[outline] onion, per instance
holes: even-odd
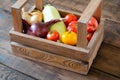
[[[31,25],[31,26],[27,32],[27,34],[39,37],[45,38],[47,34],[49,31],[49,27],[53,24],[57,22],[60,22],[62,20],[56,19],[54,20],[52,20],[44,23],[40,22],[35,23]]]
[[[33,24],[38,22],[42,22],[42,17],[39,15],[33,15],[30,20],[30,23]]]

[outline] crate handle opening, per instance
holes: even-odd
[[[22,28],[22,23],[21,10],[24,6],[29,0],[18,0],[18,2],[17,0],[15,4],[11,6],[12,18],[13,20],[14,30],[18,32],[22,32],[23,26]],[[35,5],[37,9],[42,10],[43,8],[43,0],[35,0]]]
[[[101,15],[102,5],[102,0],[91,0],[86,8],[83,12],[79,20],[78,21],[78,29],[76,30],[78,30],[77,45],[78,47],[87,48],[88,41],[87,40],[87,29],[88,23],[92,16],[93,16],[98,20],[96,21],[100,22]]]

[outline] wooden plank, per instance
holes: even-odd
[[[64,57],[53,54],[43,51],[42,51],[32,48],[27,47],[14,42],[11,43],[13,52],[17,55],[22,57],[37,61],[38,62],[42,62],[56,67],[68,70],[79,73],[83,74],[87,74],[88,72],[88,64],[80,61],[74,60],[73,60],[69,58]]]
[[[11,6],[12,17],[13,19],[14,30],[20,32],[22,32],[22,28],[23,30],[22,26],[21,13],[21,8],[26,4],[28,0],[18,0],[15,4]]]
[[[108,73],[119,77],[120,79],[120,48],[116,47],[113,46],[105,43],[104,42],[101,46],[101,47],[96,58],[93,63],[93,67],[100,70]]]
[[[14,8],[12,8],[11,11],[12,11],[12,15],[14,28],[15,31],[22,32],[23,28],[22,25],[21,14],[21,10],[18,9],[18,10]]]
[[[94,69],[91,69],[88,75],[86,76],[85,76],[71,72],[70,71],[62,70],[58,68],[53,67],[46,65],[45,65],[41,63],[40,64],[38,63],[33,62],[20,58],[14,56],[9,54],[0,53],[0,63],[1,63],[10,67],[21,72],[37,79],[42,80],[119,80],[119,78],[114,77],[110,75],[99,71]]]
[[[89,58],[89,67],[92,65],[93,61],[95,58],[97,54],[101,44],[103,40],[104,32],[104,20],[102,20],[100,25],[98,29],[98,31],[97,29],[93,36],[90,42],[92,42],[88,44],[88,48],[89,48],[93,49],[90,51]],[[93,40],[92,39],[94,39],[94,43]],[[96,33],[97,33],[97,34],[96,35]]]
[[[104,0],[106,1],[103,0],[103,7],[104,5],[103,10],[103,17],[107,18],[108,19],[112,19],[114,21],[119,21],[120,23],[120,15],[119,17],[120,11],[120,0]]]
[[[41,12],[43,8],[43,0],[35,0],[35,2],[36,8],[40,10]]]
[[[33,78],[26,75],[15,70],[8,67],[4,65],[0,64],[0,80],[37,80]]]
[[[78,20],[78,26],[77,30],[78,34],[77,35],[77,45],[78,47],[87,48],[87,44],[88,42],[86,37],[87,35],[87,23],[81,21],[79,22]]]
[[[87,0],[74,0],[74,2],[71,0],[67,1],[69,0],[64,1],[64,3],[60,3],[64,0],[53,0],[52,4],[51,2],[46,2],[46,0],[45,1],[45,3],[49,3],[57,7],[57,8],[61,8],[66,10],[75,11],[81,13],[82,13],[82,12],[85,8],[87,4],[85,3],[89,1]],[[70,6],[71,5],[73,6]],[[74,6],[76,7],[73,7]]]
[[[97,19],[98,23],[100,23],[101,19],[102,10],[103,4],[103,0],[101,0],[101,2],[98,6],[98,7],[95,12],[93,16]]]
[[[65,1],[63,2],[65,3],[60,3],[64,0],[53,0],[53,2],[49,2],[52,0],[48,1],[45,0],[45,3],[49,3],[53,5],[58,8],[59,6],[59,8],[73,11],[81,13],[84,11],[90,0],[74,0],[74,2],[71,0],[67,1],[69,0]],[[102,12],[102,16],[105,18],[112,19],[114,21],[120,21],[120,15],[119,17],[120,12],[119,3],[120,5],[120,0],[102,0],[103,2]],[[73,6],[70,6],[71,5]],[[73,7],[74,6],[76,7]]]
[[[60,43],[58,43],[44,39],[36,37],[21,33],[13,31],[10,31],[11,41],[15,42],[20,43],[27,46],[37,48],[35,49],[39,49],[45,51],[46,51],[59,55],[66,57],[67,57],[78,60],[86,61],[88,60],[87,55],[89,51],[90,50],[88,50],[81,48],[77,47],[64,44]]]
[[[89,68],[90,68],[94,60],[95,59],[99,49],[103,39],[103,36],[101,36],[98,41],[99,41],[95,46],[95,50],[91,52],[91,54],[89,56]]]
[[[21,9],[28,1],[29,0],[18,0],[10,7],[17,9]]]
[[[118,22],[113,21],[108,19],[106,19],[105,22],[105,31],[104,42],[108,44],[111,44],[112,45],[120,48],[120,23]]]
[[[100,4],[101,5],[101,2],[102,0],[96,0],[96,2],[94,0],[91,0],[86,8],[83,12],[80,18],[79,21],[83,22],[88,23],[88,21],[91,19],[92,16],[94,16],[94,13],[95,15],[99,16],[99,18],[100,18],[100,15],[99,14],[98,15],[96,11],[98,11],[98,13],[100,13],[102,11],[100,10],[101,8],[99,9]],[[98,9],[98,10],[97,9]],[[96,13],[95,12],[96,12]],[[88,15],[89,14],[89,15]],[[100,20],[100,19],[99,19]]]
[[[104,32],[104,19],[102,19],[97,30],[94,32],[94,34],[87,47],[88,49],[92,49],[90,51],[89,58],[90,60],[89,60],[91,64],[91,60],[95,58],[95,57],[97,54],[99,48],[103,40]]]

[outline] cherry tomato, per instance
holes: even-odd
[[[87,31],[90,33],[93,33],[98,27],[98,22],[97,21],[93,16],[88,23]]]
[[[77,41],[77,34],[74,32],[70,31],[66,31],[66,33],[65,31],[61,37],[62,42],[65,44],[72,45],[76,45]]]
[[[68,25],[71,21],[77,21],[77,17],[73,14],[67,14],[65,17],[65,23],[67,27]]]
[[[76,33],[77,33],[77,23],[79,22],[75,21],[71,21],[68,26],[67,29],[68,31],[72,31]]]
[[[93,35],[93,33],[88,33],[87,38],[88,41],[90,41]]]
[[[59,38],[59,33],[58,32],[54,30],[55,31],[50,32],[47,34],[47,38],[48,40],[57,41]]]

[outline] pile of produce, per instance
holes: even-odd
[[[57,9],[55,7],[48,4],[49,5],[45,5],[43,10],[42,12],[38,10],[34,10],[30,12],[31,13],[26,12],[24,8],[22,10],[22,15],[23,31],[24,33],[30,35],[46,39],[54,41],[62,42],[62,43],[70,45],[76,45],[77,43],[77,29],[78,19],[76,15],[72,14],[71,13],[66,15],[67,16],[61,17],[61,16]],[[87,30],[88,34],[86,38],[87,38],[88,41],[90,41],[92,37],[92,36],[96,30],[98,26],[98,24],[97,20],[93,17],[92,17],[88,24]]]

